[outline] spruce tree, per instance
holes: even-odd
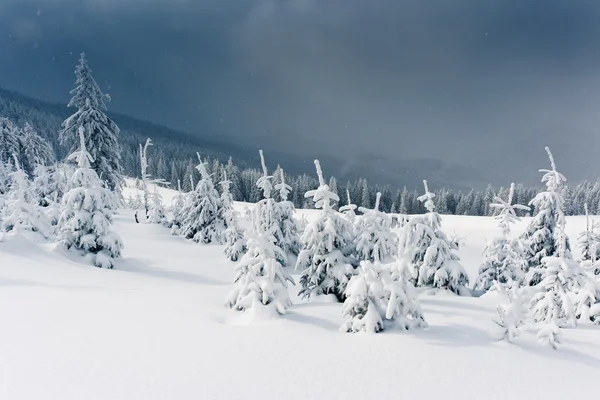
[[[219,195],[214,187],[213,182],[206,169],[206,165],[201,159],[198,153],[199,164],[197,168],[200,173],[201,177],[194,191],[189,194],[189,200],[182,211],[182,221],[181,234],[189,239],[206,244],[211,243],[215,243],[219,244],[223,243],[223,235],[225,228],[223,222],[219,217],[220,200]]]
[[[177,179],[178,190],[177,194],[174,198],[171,210],[172,212],[173,218],[171,222],[171,233],[174,235],[180,234],[179,233],[183,217],[182,213],[186,203],[187,195],[182,192],[181,182]]]
[[[479,269],[479,275],[475,283],[475,289],[487,291],[495,287],[496,283],[505,284],[514,281],[519,285],[523,284],[525,279],[526,257],[525,250],[519,239],[510,240],[509,236],[510,232],[510,226],[520,220],[515,210],[522,210],[529,211],[529,207],[516,204],[512,204],[514,191],[514,183],[511,183],[507,201],[495,196],[494,199],[495,203],[489,204],[489,210],[497,212],[497,219],[502,230],[502,237],[494,239],[488,242],[483,252],[484,256],[484,260]]]
[[[376,333],[390,326],[395,326],[405,330],[428,327],[420,308],[420,305],[413,286],[408,281],[400,269],[397,261],[384,265],[378,260],[361,262],[358,275],[353,276],[348,284],[342,315],[344,322],[341,327],[341,331],[353,333],[359,332]]]
[[[346,216],[347,220],[352,223],[353,223],[356,217],[356,215],[355,211],[358,207],[356,205],[352,203],[349,190],[347,188],[346,190],[347,200],[347,204],[339,208],[339,211]]]
[[[272,176],[268,176],[262,149],[260,152],[263,174],[256,183],[263,193],[263,199],[256,204],[252,212],[252,222],[250,232],[248,232],[247,249],[240,262],[236,265],[234,279],[234,287],[226,300],[226,307],[240,311],[251,311],[255,313],[266,313],[270,315],[283,314],[292,305],[287,289],[287,281],[294,283],[291,277],[283,271],[282,264],[278,261],[285,257],[283,250],[279,247],[274,233],[280,228],[274,201],[271,197],[272,187]]]
[[[21,144],[19,138],[19,129],[7,118],[0,116],[0,161],[6,163],[12,162],[14,156],[18,157],[21,153]]]
[[[554,159],[549,149],[545,147],[551,163],[551,170],[543,169],[539,171],[544,173],[542,180],[546,185],[546,191],[539,193],[528,204],[536,209],[536,214],[533,218],[523,234],[522,238],[528,250],[527,269],[532,269],[537,271],[542,264],[542,258],[547,257],[556,256],[558,252],[558,243],[559,235],[562,235],[561,230],[556,228],[564,221],[563,205],[563,201],[559,191],[562,186],[566,181],[566,178],[556,170]],[[529,285],[537,285],[541,279],[540,273],[534,272],[529,279]],[[562,257],[571,258],[569,240],[565,235],[565,250]]]
[[[593,265],[600,259],[600,235],[597,230],[597,225],[594,220],[590,221],[587,203],[585,203],[584,208],[586,220],[586,230],[579,235],[579,245],[581,252],[581,259],[583,262],[587,262]]]
[[[98,267],[113,269],[114,259],[120,257],[123,246],[121,239],[117,234],[111,231],[113,213],[114,195],[111,191],[103,186],[96,172],[90,167],[94,159],[86,149],[85,127],[79,126],[80,150],[71,154],[68,159],[76,161],[78,168],[72,176],[70,184],[71,188],[64,196],[62,204],[62,213],[59,223],[62,240],[62,244],[68,249],[72,249],[92,258],[93,264]]]
[[[400,255],[411,263],[414,280],[418,286],[427,286],[447,289],[459,294],[468,283],[468,277],[460,262],[458,255],[454,251],[457,245],[448,238],[441,228],[441,218],[435,210],[434,199],[435,195],[428,190],[427,181],[424,180],[425,194],[417,199],[423,203],[428,212],[422,216],[415,216],[409,219],[408,223],[402,228],[400,235]]]
[[[121,160],[121,149],[118,141],[119,127],[105,114],[106,108],[105,101],[110,101],[110,96],[103,94],[93,77],[83,52],[75,71],[77,87],[71,91],[72,97],[68,105],[78,110],[63,122],[59,138],[62,144],[68,146],[71,150],[71,154],[77,150],[80,127],[84,129],[86,140],[86,148],[93,160],[90,166],[97,174],[100,180],[105,182],[110,190],[120,192],[123,182]]]
[[[300,297],[307,298],[313,295],[326,295],[333,294],[340,302],[345,300],[346,287],[357,263],[354,257],[352,226],[349,222],[333,209],[333,205],[339,201],[339,197],[330,190],[324,180],[319,160],[314,160],[320,185],[317,189],[306,192],[305,197],[312,198],[316,208],[320,210],[319,215],[307,227],[301,239],[302,249],[297,260],[296,269],[302,270],[300,281],[301,286]]]
[[[510,343],[520,334],[521,327],[524,323],[527,311],[525,306],[522,301],[518,286],[517,284],[508,285],[499,283],[495,283],[497,291],[504,295],[508,301],[497,306],[498,319],[493,321],[501,328],[501,335],[499,339],[504,340]]]
[[[357,230],[356,247],[357,255],[360,260],[375,262],[377,259],[383,263],[389,262],[397,257],[398,239],[395,233],[391,231],[392,225],[392,218],[387,214],[379,210],[381,197],[381,193],[377,192],[374,209],[368,209],[360,206],[359,211],[363,214],[357,218]]]
[[[537,289],[530,303],[530,308],[534,322],[538,324],[538,340],[547,343],[556,349],[560,341],[560,329],[564,326],[576,326],[577,318],[584,314],[586,318],[590,318],[589,312],[591,305],[596,302],[595,284],[590,276],[572,259],[568,245],[568,238],[565,232],[566,219],[562,211],[562,199],[559,192],[560,187],[567,179],[556,170],[552,153],[546,148],[552,166],[552,170],[541,170],[544,174],[542,181],[546,183],[548,190],[539,194],[534,200],[539,206],[539,213],[546,215],[543,219],[536,216],[536,220],[544,222],[551,225],[545,225],[552,234],[552,255],[545,255],[541,260],[541,264],[530,270],[531,282],[535,284]],[[547,231],[543,237],[547,241]],[[550,249],[547,247],[542,251]]]
[[[38,135],[30,124],[26,123],[20,133],[21,137],[21,142],[23,166],[24,170],[29,174],[33,174],[35,169],[39,165],[46,166],[52,164],[55,160],[55,155],[51,145],[44,139]]]
[[[15,153],[14,158],[15,170],[9,174],[11,182],[10,189],[7,194],[4,206],[2,210],[2,231],[7,232],[13,231],[18,234],[22,231],[40,232],[43,236],[48,237],[50,230],[49,224],[46,218],[42,213],[37,203],[37,199],[31,187],[27,174],[21,167]]]
[[[243,230],[239,226],[238,222],[239,218],[239,213],[234,209],[233,198],[230,191],[231,182],[227,178],[227,173],[225,169],[223,172],[223,179],[220,183],[222,189],[221,198],[221,207],[222,219],[224,220],[226,228],[224,234],[224,239],[225,245],[224,252],[228,259],[232,261],[238,261],[242,255],[246,252],[247,248]]]
[[[279,229],[275,231],[275,234],[281,234],[281,237],[276,237],[276,242],[286,255],[285,259],[280,260],[283,266],[288,266],[288,258],[290,255],[294,257],[298,255],[301,247],[297,223],[294,217],[295,208],[292,202],[287,199],[292,188],[285,182],[284,170],[280,168],[280,178],[279,183],[275,185],[275,189],[279,192],[280,200],[276,205],[277,211],[277,218],[279,222]]]

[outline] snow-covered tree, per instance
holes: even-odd
[[[54,191],[54,186],[52,181],[52,177],[51,168],[44,165],[38,164],[34,171],[33,189],[36,199],[37,204],[42,207],[48,207],[53,200],[55,192]]]
[[[10,174],[12,170],[12,164],[10,161],[5,163],[4,161],[0,160],[0,201],[8,191],[10,187]],[[2,208],[2,204],[0,204],[0,209]]]
[[[182,188],[180,180],[177,180],[178,189],[178,193],[174,198],[172,203],[171,210],[173,217],[171,223],[171,233],[174,235],[178,234],[181,226],[182,217],[182,212],[186,203],[186,195],[182,192]]]
[[[344,321],[341,330],[347,332],[359,332],[376,333],[391,325],[400,327],[406,330],[415,328],[428,327],[421,311],[419,302],[413,287],[405,278],[399,268],[398,261],[383,265],[377,260],[373,262],[362,260],[359,274],[351,278],[346,290],[346,297],[342,313]]]
[[[499,339],[511,342],[520,334],[520,330],[525,320],[527,309],[523,303],[521,294],[519,292],[519,286],[514,283],[509,285],[496,282],[495,285],[498,292],[507,298],[507,302],[501,304],[497,307],[498,319],[494,321],[501,329],[501,335]],[[489,210],[494,210],[494,207]]]
[[[238,261],[241,256],[246,252],[247,248],[243,230],[239,226],[238,222],[239,218],[239,213],[234,209],[233,198],[230,189],[231,182],[227,178],[227,173],[225,169],[223,172],[223,179],[220,183],[222,189],[221,198],[221,207],[222,219],[224,220],[226,228],[224,234],[225,247],[224,252],[230,261]]]
[[[182,210],[182,219],[181,234],[189,239],[206,244],[211,243],[215,243],[219,244],[223,242],[223,236],[225,228],[223,221],[219,218],[220,198],[211,178],[206,169],[206,165],[198,154],[199,163],[196,167],[200,173],[201,177],[194,191],[189,194],[188,200]]]
[[[38,135],[30,124],[26,123],[21,132],[21,142],[23,158],[23,167],[29,174],[34,173],[35,168],[39,165],[46,166],[52,164],[55,160],[55,155],[51,145],[44,139]]]
[[[468,284],[468,277],[460,262],[458,255],[454,251],[457,245],[448,238],[441,228],[441,217],[435,210],[434,200],[435,195],[428,190],[427,182],[424,180],[425,194],[417,198],[424,204],[428,212],[422,216],[413,216],[401,230],[399,253],[404,258],[410,261],[412,267],[413,279],[418,286],[430,286],[438,288],[444,288],[460,294],[462,288]]]
[[[255,223],[252,228],[252,232],[248,233],[247,250],[235,268],[234,287],[226,300],[226,307],[243,312],[250,310],[256,315],[265,314],[270,317],[274,314],[284,314],[292,304],[287,290],[287,281],[292,278],[285,274],[281,265],[277,260],[282,252],[280,248],[274,244],[274,237],[266,231],[262,231],[263,225]],[[265,218],[255,213],[254,218]]]
[[[276,237],[276,242],[286,255],[285,259],[281,260],[283,266],[287,266],[288,255],[297,256],[301,248],[297,222],[294,218],[295,206],[288,198],[291,188],[285,181],[284,170],[279,168],[280,178],[279,183],[275,185],[275,189],[279,191],[281,201],[276,204],[277,210],[277,218],[279,222],[279,230],[276,231],[276,235],[281,233],[281,237]]]
[[[519,285],[523,283],[525,278],[526,260],[525,250],[520,240],[509,238],[510,230],[510,226],[520,220],[516,213],[516,209],[521,210],[529,211],[529,207],[516,204],[512,204],[514,192],[514,183],[511,184],[507,202],[497,196],[492,199],[496,202],[489,205],[490,212],[495,214],[502,232],[503,237],[494,239],[488,242],[483,252],[484,256],[484,260],[479,269],[479,275],[475,283],[475,289],[483,290],[487,291],[495,287],[497,282],[504,284],[514,281]]]
[[[321,210],[316,219],[309,224],[301,238],[302,248],[297,260],[296,269],[302,270],[300,281],[302,288],[299,294],[306,299],[313,295],[324,295],[333,294],[340,301],[344,301],[346,296],[346,287],[354,272],[354,267],[357,263],[354,257],[354,241],[352,225],[333,209],[333,205],[339,201],[339,197],[330,190],[324,180],[319,160],[314,160],[320,185],[317,189],[306,192],[305,197],[312,198],[316,208]]]
[[[142,192],[142,201],[143,207],[146,217],[146,221],[149,223],[161,224],[166,222],[166,211],[160,194],[157,187],[160,185],[166,185],[170,184],[162,178],[153,178],[148,172],[148,147],[154,145],[149,137],[146,141],[144,146],[139,145],[141,175],[140,188]],[[150,194],[150,187],[151,183],[154,187],[154,191]]]
[[[590,220],[587,203],[585,203],[584,207],[586,219],[586,230],[579,235],[579,246],[581,250],[581,260],[590,262],[591,264],[595,264],[600,258],[600,236],[597,225],[594,220]]]
[[[154,224],[164,224],[166,221],[166,211],[163,202],[162,197],[158,191],[158,187],[154,186],[154,191],[150,195],[150,205],[148,215],[148,222]]]
[[[32,189],[26,172],[21,168],[16,153],[14,159],[15,170],[10,173],[11,183],[10,189],[7,194],[4,206],[2,210],[2,230],[5,232],[13,231],[17,233],[21,231],[29,231],[38,232],[47,237],[50,231],[49,224],[45,217],[38,206],[36,197]]]
[[[106,108],[105,102],[111,100],[108,95],[103,94],[93,77],[83,52],[75,71],[76,79],[76,88],[71,91],[72,97],[68,105],[78,110],[63,122],[60,137],[61,143],[71,148],[71,152],[75,152],[78,145],[79,131],[82,127],[86,135],[86,148],[92,157],[91,167],[97,174],[102,182],[106,182],[109,189],[119,191],[123,184],[121,161],[121,149],[118,142],[119,130],[118,126],[105,114]]]
[[[556,170],[555,164],[550,150],[546,147],[552,166],[552,170],[542,170],[548,191],[536,196],[539,212],[546,213],[545,224],[541,234],[533,237],[541,239],[533,243],[543,242],[555,247],[544,247],[540,252],[551,251],[552,255],[543,257],[539,266],[534,267],[530,270],[531,280],[536,286],[537,291],[531,300],[530,307],[534,322],[539,325],[538,336],[539,340],[548,343],[555,349],[559,343],[560,328],[564,326],[576,326],[578,317],[584,314],[588,319],[590,306],[596,302],[595,284],[592,279],[571,256],[565,231],[566,220],[562,211],[562,199],[558,192],[561,183],[566,181],[565,177]],[[548,232],[552,232],[552,238],[548,237]]]
[[[18,158],[21,152],[21,144],[19,138],[19,129],[8,118],[0,117],[0,161],[7,163],[12,161],[15,154]]]
[[[67,249],[73,249],[91,257],[95,266],[105,268],[113,268],[114,259],[120,257],[123,245],[121,238],[111,230],[113,212],[114,194],[108,189],[103,186],[98,176],[90,166],[94,159],[86,149],[85,129],[82,125],[79,129],[80,141],[80,150],[71,154],[68,160],[76,160],[78,167],[71,179],[71,190],[64,195],[63,202],[63,210],[59,223],[62,238],[62,242]]]
[[[547,190],[539,193],[531,200],[529,205],[534,207],[537,211],[522,237],[528,251],[528,269],[536,269],[542,265],[542,260],[544,257],[555,256],[558,252],[558,236],[562,231],[556,228],[564,222],[563,203],[559,190],[566,181],[566,179],[563,175],[556,171],[556,166],[550,150],[546,147],[547,152],[551,163],[551,170],[543,169],[539,171],[544,173],[542,180],[546,185]],[[565,235],[565,251],[563,257],[571,258],[569,242]],[[530,281],[530,285],[535,285],[540,282],[541,278],[539,274],[532,274]]]
[[[392,230],[392,218],[387,214],[379,210],[380,205],[381,193],[377,192],[374,209],[369,209],[362,207],[358,208],[362,215],[357,218],[357,228],[356,249],[358,258],[362,260],[374,262],[378,260],[384,263],[389,262],[397,257],[398,243],[397,235]]]
[[[356,205],[352,203],[349,190],[347,187],[346,191],[347,199],[347,204],[339,208],[339,211],[346,216],[346,217],[350,222],[354,222],[356,215],[355,211],[358,207]]]
[[[256,204],[252,212],[252,219],[251,230],[247,234],[247,250],[240,261],[236,266],[234,278],[234,288],[226,300],[226,306],[235,310],[244,311],[250,310],[255,313],[284,314],[291,305],[291,301],[287,290],[287,281],[293,282],[292,278],[284,272],[280,260],[287,257],[279,246],[275,234],[279,229],[278,211],[271,196],[272,185],[271,181],[272,177],[268,176],[262,149],[260,152],[263,175],[257,182],[257,186],[262,189],[264,198]]]

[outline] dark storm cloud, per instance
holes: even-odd
[[[537,179],[536,168],[545,167],[543,145],[554,147],[558,164],[572,180],[595,175],[600,165],[596,152],[600,142],[597,130],[600,120],[600,27],[600,5],[592,1],[492,1],[470,0],[447,1],[349,0],[149,0],[27,1],[5,0],[0,3],[0,85],[56,101],[66,101],[72,84],[72,70],[78,53],[85,49],[99,81],[113,97],[112,109],[200,134],[223,135],[276,148],[318,153],[315,147],[351,152],[350,165],[372,155],[389,159],[436,159],[477,170],[498,181]],[[456,181],[468,181],[469,176],[459,176]]]

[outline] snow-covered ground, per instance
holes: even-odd
[[[563,329],[564,344],[557,352],[536,342],[534,330],[526,330],[514,345],[496,341],[495,309],[498,299],[494,293],[475,298],[458,297],[449,293],[421,294],[420,299],[430,329],[412,332],[388,331],[373,335],[340,333],[342,304],[319,301],[307,303],[296,298],[297,288],[290,288],[294,305],[285,317],[248,325],[242,315],[223,307],[224,299],[230,289],[234,264],[225,259],[220,246],[199,245],[172,235],[163,226],[135,224],[132,211],[124,210],[116,217],[115,228],[125,243],[124,256],[111,271],[88,266],[35,235],[7,236],[0,246],[0,399],[87,399],[134,400],[173,399],[569,399],[594,397],[600,391],[600,327],[582,324],[577,329]],[[443,221],[447,233],[460,235],[466,240],[459,253],[472,281],[476,276],[485,240],[500,233],[493,218],[444,216]],[[573,242],[584,226],[584,218],[568,218],[567,231]],[[163,192],[166,202],[170,202],[171,191]],[[525,220],[514,231],[522,230]],[[310,218],[312,211],[302,211]]]

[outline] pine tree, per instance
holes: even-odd
[[[243,196],[241,188],[240,169],[234,165],[231,156],[225,166],[225,170],[227,174],[229,181],[231,182],[230,187],[230,192],[234,200],[241,201],[243,200]]]
[[[226,228],[224,234],[225,247],[224,252],[230,261],[238,261],[240,257],[245,253],[247,249],[244,234],[238,223],[239,213],[234,209],[233,200],[230,190],[231,183],[227,178],[227,173],[225,169],[223,172],[223,181],[219,182],[222,188],[221,201],[221,205],[222,219],[224,220]]]
[[[376,200],[374,209],[358,208],[362,215],[358,217],[357,226],[358,235],[356,239],[356,247],[357,255],[359,259],[372,262],[379,261],[383,263],[389,262],[397,257],[398,239],[395,233],[391,232],[392,224],[392,220],[389,215],[379,210],[381,195],[380,191],[376,195]]]
[[[161,179],[165,181],[170,178],[169,177],[169,172],[165,159],[161,156],[159,159],[156,172],[156,178]],[[175,181],[177,180],[173,181],[171,182],[177,182]]]
[[[595,301],[595,293],[585,293],[595,289],[595,284],[592,280],[571,256],[568,246],[568,240],[565,230],[566,220],[562,210],[562,199],[558,191],[561,184],[567,180],[563,175],[556,171],[554,160],[550,150],[546,148],[553,170],[540,170],[545,173],[542,181],[546,183],[548,191],[539,194],[535,199],[540,206],[539,213],[544,213],[554,218],[546,218],[542,221],[555,225],[545,225],[551,233],[554,247],[552,255],[541,258],[541,264],[530,271],[532,277],[531,281],[535,282],[537,290],[530,303],[530,308],[534,322],[539,325],[538,336],[539,341],[550,344],[555,350],[560,342],[560,328],[567,325],[572,326],[577,325],[577,320],[584,312],[589,315],[589,308]],[[588,301],[584,301],[575,306],[574,299],[583,300],[582,297],[592,298]]]
[[[405,185],[404,187],[401,194],[401,200],[399,208],[399,213],[404,215],[409,214],[408,207],[408,199],[409,193]]]
[[[21,152],[21,147],[18,128],[8,118],[0,117],[0,161],[7,163],[13,160],[13,156],[19,156]]]
[[[46,207],[50,205],[53,200],[55,192],[53,191],[54,187],[52,180],[51,168],[40,164],[34,169],[33,191],[36,199],[35,201],[38,205],[42,207]]]
[[[192,161],[191,159],[185,169],[183,183],[182,188],[183,186],[183,191],[187,193],[194,191],[195,186],[194,179],[194,166]]]
[[[483,215],[489,216],[493,216],[494,208],[490,206],[494,200],[501,196],[495,196],[494,193],[493,187],[490,185],[488,185],[485,192],[484,197],[484,213]]]
[[[276,204],[277,210],[277,218],[279,222],[279,229],[275,231],[276,235],[281,233],[281,237],[276,237],[276,243],[283,251],[286,255],[285,259],[280,260],[283,266],[288,266],[288,255],[297,256],[301,248],[297,224],[294,218],[295,209],[293,203],[287,199],[292,188],[285,182],[284,170],[280,168],[280,183],[275,185],[275,189],[279,191],[281,201]]]
[[[23,165],[24,170],[29,174],[33,174],[36,166],[41,165],[46,166],[52,164],[55,160],[54,151],[49,143],[44,139],[38,135],[30,124],[26,123],[21,132],[21,142]]]
[[[550,150],[546,148],[551,164],[552,170],[547,170],[543,169],[539,171],[544,173],[542,180],[546,185],[547,190],[536,195],[534,199],[530,201],[529,205],[534,207],[538,211],[522,236],[524,242],[528,249],[528,265],[527,269],[537,269],[542,265],[542,258],[557,255],[558,249],[558,235],[561,233],[557,226],[564,221],[564,214],[562,210],[563,203],[559,190],[566,181],[565,177],[556,171],[555,163]],[[535,285],[540,282],[541,278],[538,273],[533,273],[528,284]],[[565,250],[564,257],[571,258],[569,240],[565,236]]]
[[[121,149],[118,142],[119,128],[105,113],[106,109],[105,101],[110,101],[110,96],[103,94],[93,77],[83,52],[75,71],[77,87],[71,91],[72,96],[68,106],[78,109],[76,113],[72,115],[63,122],[60,137],[61,144],[69,146],[72,153],[77,149],[78,133],[81,127],[86,134],[86,148],[92,157],[91,167],[97,174],[102,181],[106,182],[109,189],[115,191],[120,191],[123,184],[121,161]]]
[[[398,261],[387,264],[382,264],[378,261],[373,262],[363,261],[359,270],[359,274],[352,277],[346,290],[346,297],[342,313],[344,322],[340,330],[354,333],[359,332],[376,333],[390,326],[395,326],[405,330],[420,328],[424,328],[428,326],[421,311],[419,302],[413,286],[407,281]]]
[[[180,230],[181,224],[183,217],[182,213],[186,203],[187,196],[182,191],[181,183],[178,179],[177,183],[178,187],[178,192],[174,199],[172,209],[173,218],[171,222],[171,234],[176,235],[180,234]]]
[[[171,162],[170,177],[169,182],[173,183],[178,182],[179,191],[181,192],[181,177],[179,173],[179,171],[174,161]]]
[[[362,188],[361,206],[368,209],[371,208],[371,192],[370,188],[366,179],[363,179]]]
[[[494,239],[487,244],[483,251],[484,257],[483,263],[479,269],[479,275],[475,284],[475,289],[485,290],[486,291],[492,289],[497,283],[506,284],[514,280],[520,286],[525,280],[526,255],[519,239],[509,240],[510,226],[520,220],[515,210],[522,210],[529,211],[529,207],[516,204],[512,204],[514,191],[514,183],[511,184],[507,202],[498,197],[493,198],[494,203],[489,204],[490,211],[498,210],[498,214],[496,218],[502,231],[502,237]]]
[[[590,225],[590,220],[587,203],[585,203],[584,208],[586,219],[586,230],[579,235],[579,246],[581,250],[582,261],[594,264],[600,259],[600,235],[597,231],[597,224],[592,220]]]
[[[206,244],[211,243],[223,244],[223,236],[225,228],[223,221],[219,219],[220,198],[206,169],[206,165],[201,159],[198,153],[199,164],[197,168],[200,173],[201,178],[193,192],[189,194],[189,200],[182,211],[183,218],[182,221],[181,234],[189,239]]]
[[[355,211],[358,207],[356,205],[352,203],[349,190],[347,188],[346,192],[347,198],[347,204],[344,206],[340,207],[339,211],[346,216],[346,218],[349,222],[353,223],[356,217],[356,215]]]
[[[27,174],[21,167],[15,153],[14,160],[15,170],[9,174],[11,180],[11,184],[2,212],[2,231],[7,232],[13,231],[18,234],[22,231],[40,232],[43,236],[48,237],[50,230],[48,222],[38,206],[36,197],[31,187]]]
[[[239,311],[251,310],[255,313],[259,312],[271,314],[284,314],[291,305],[291,301],[287,290],[287,281],[294,283],[291,277],[285,273],[279,260],[286,257],[283,251],[277,244],[274,233],[280,228],[274,201],[271,197],[272,185],[272,176],[268,176],[262,150],[260,150],[261,163],[263,168],[263,174],[257,182],[257,186],[263,191],[264,198],[256,204],[252,212],[252,230],[248,233],[247,250],[235,269],[234,282],[234,288],[226,300],[226,306]]]
[[[353,238],[351,224],[333,209],[333,204],[339,201],[339,197],[334,193],[330,191],[324,180],[319,161],[315,159],[315,164],[319,181],[319,187],[315,190],[311,190],[305,193],[306,198],[312,197],[316,208],[321,210],[317,218],[308,225],[301,239],[302,249],[297,260],[296,269],[302,270],[300,281],[302,288],[300,292],[301,297],[308,298],[312,295],[326,295],[333,294],[340,301],[344,301],[346,288],[349,280],[354,273],[355,258],[353,256]]]
[[[153,193],[150,194],[150,205],[148,215],[148,222],[154,224],[164,224],[166,221],[166,213],[162,199],[162,197],[158,191],[157,187],[155,185]]]
[[[498,320],[494,321],[501,329],[502,334],[500,339],[512,342],[520,333],[520,329],[524,322],[527,310],[523,303],[516,284],[508,285],[496,283],[496,289],[508,299],[507,303],[500,304],[497,309],[498,315]]]
[[[458,255],[454,253],[456,246],[441,229],[441,218],[435,210],[435,206],[433,202],[435,195],[428,190],[427,182],[424,180],[425,194],[417,199],[423,203],[428,213],[422,216],[413,216],[401,230],[400,239],[400,253],[404,259],[409,260],[413,269],[413,278],[418,286],[430,286],[438,288],[444,288],[460,294],[462,288],[468,284],[468,277],[460,262]]]
[[[62,206],[63,211],[59,223],[63,245],[68,249],[73,249],[85,254],[91,255],[94,265],[103,268],[112,268],[114,264],[114,259],[120,257],[123,245],[120,237],[110,230],[112,222],[112,206],[114,202],[114,194],[108,189],[103,187],[96,172],[90,167],[94,159],[86,149],[85,129],[82,125],[79,129],[80,141],[80,150],[71,154],[68,160],[76,160],[78,167],[71,179],[71,190],[64,196]]]

